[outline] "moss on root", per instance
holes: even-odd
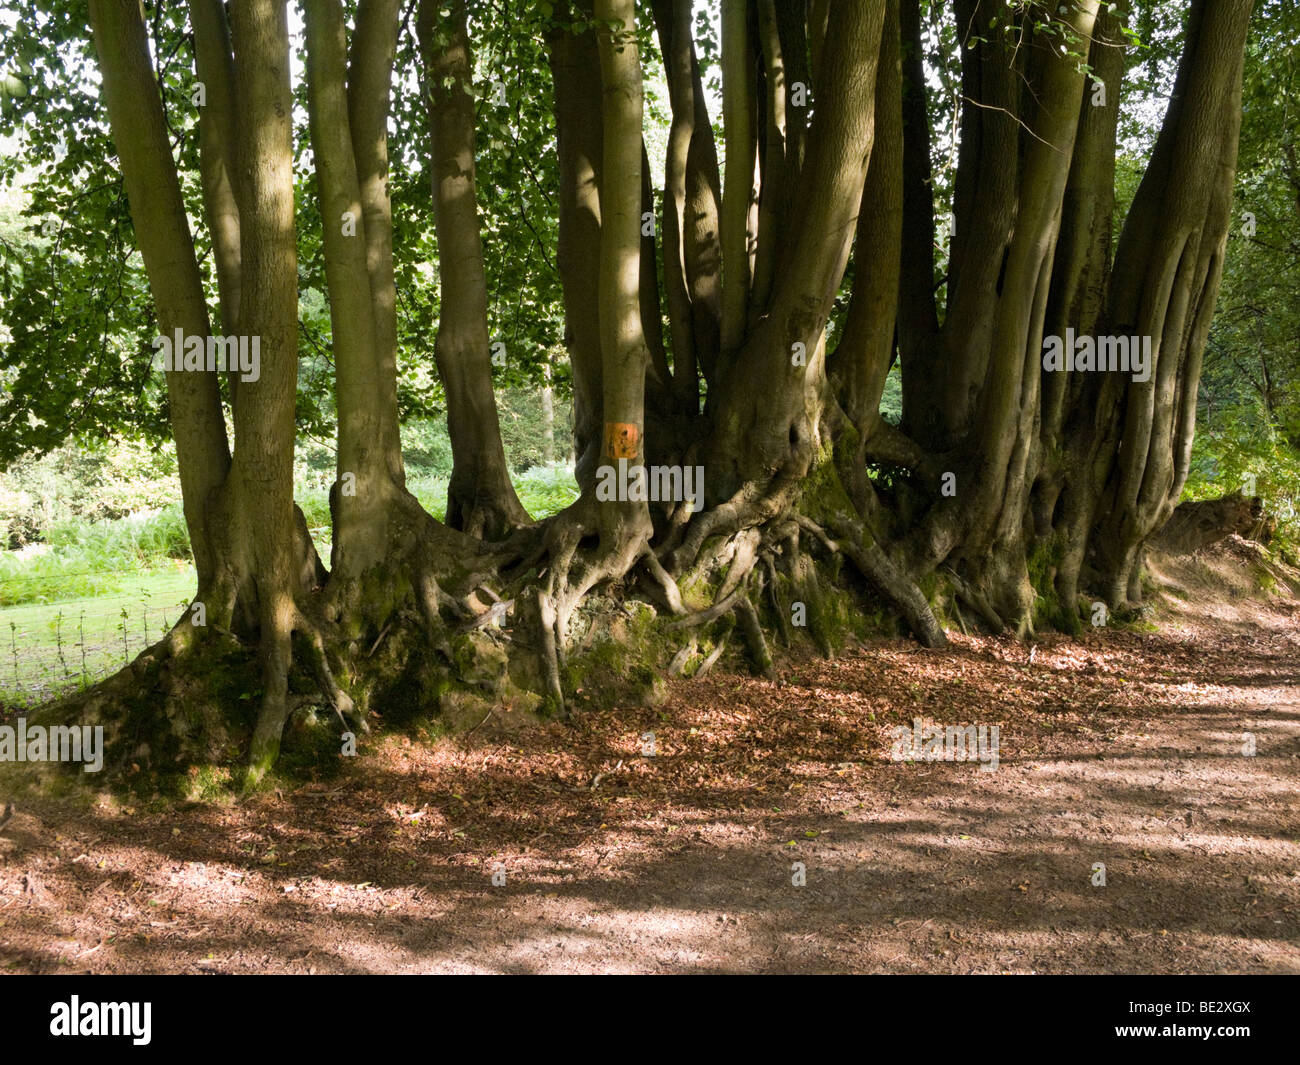
[[[100,773],[82,773],[80,765],[41,764],[24,776],[34,785],[47,790],[104,789],[136,799],[215,801],[235,795],[246,785],[248,752],[263,695],[261,665],[255,650],[230,638],[212,638],[198,643],[181,658],[145,655],[112,678],[90,690],[26,715],[29,724],[103,726],[104,764]],[[337,683],[374,724],[422,733],[472,727],[483,715],[466,724],[464,708],[474,705],[508,707],[521,721],[541,700],[513,683],[507,652],[494,638],[481,631],[450,635],[436,649],[412,613],[393,618],[385,631],[328,647],[328,664]],[[288,694],[295,708],[288,719],[275,766],[262,780],[259,787],[291,786],[341,772],[347,755],[360,741],[352,721],[345,724],[319,690],[319,653],[308,640],[296,640]]]
[[[804,554],[795,565],[793,574],[780,570],[776,573],[776,604],[765,594],[760,612],[769,630],[781,633],[787,644],[805,643],[821,655],[831,657],[843,651],[851,639],[893,638],[903,632],[899,620],[840,556],[820,557]],[[802,605],[802,625],[797,623],[795,607]]]
[[[1026,559],[1026,568],[1034,596],[1032,612],[1032,624],[1035,629],[1050,628],[1078,635],[1082,630],[1081,616],[1076,604],[1062,604],[1055,585],[1057,571],[1063,555],[1063,547],[1056,540],[1045,540],[1034,545]]]
[[[824,525],[838,516],[849,516],[855,514],[855,508],[843,482],[832,449],[824,446],[819,452],[801,486],[799,510],[814,521]]]
[[[574,618],[583,635],[576,635],[576,647],[567,657],[562,671],[565,688],[582,709],[600,709],[620,705],[654,705],[663,699],[665,683],[662,670],[677,648],[656,611],[646,603],[631,601],[612,611],[608,602],[597,599],[587,602]]]
[[[85,726],[103,728],[103,766],[99,772],[85,772],[81,764],[44,763],[28,767],[27,781],[48,791],[97,791],[103,789],[140,800],[185,800],[212,795],[215,779],[243,777],[243,762],[261,698],[260,668],[255,653],[231,640],[213,640],[198,644],[181,660],[145,655],[102,684],[24,715],[30,726]]]
[[[677,581],[684,605],[688,611],[704,610],[715,602],[725,576],[725,570],[720,567],[710,565],[701,567],[680,577]],[[721,540],[720,536],[706,542],[702,553],[707,557],[712,557]]]

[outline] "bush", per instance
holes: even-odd
[[[172,447],[156,449],[135,440],[105,441],[92,439],[75,441],[48,454],[15,463],[0,476],[0,532],[11,549],[48,539],[52,527],[77,520],[97,523],[165,509],[177,498],[177,469]]]
[[[536,520],[550,516],[562,510],[578,498],[579,492],[572,466],[555,464],[533,466],[513,478],[521,502],[532,518]]]
[[[421,419],[412,419],[402,426],[401,433],[404,462],[410,478],[439,477],[447,479],[451,476],[453,462],[450,439],[447,430],[445,420]]]
[[[1259,420],[1250,409],[1238,409],[1216,416],[1215,425],[1201,428],[1195,440],[1190,471],[1182,499],[1195,501],[1218,498],[1233,492],[1262,498],[1266,514],[1277,520],[1272,547],[1294,563],[1300,553],[1300,456],[1279,430]]]
[[[551,457],[546,454],[546,419],[540,391],[514,388],[498,391],[498,407],[502,438],[508,462],[513,471],[522,472],[541,466],[565,462],[571,449],[571,402],[557,394],[553,398],[553,418],[551,428],[554,439]]]

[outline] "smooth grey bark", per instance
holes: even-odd
[[[449,19],[439,19],[437,2],[425,0],[420,9],[419,30],[430,91],[430,151],[441,284],[440,319],[434,354],[447,397],[448,423],[455,463],[448,490],[447,525],[478,537],[496,540],[529,520],[511,482],[504,452],[492,382],[491,348],[487,320],[488,299],[475,180],[475,108],[466,6],[462,0],[452,3]]]
[[[348,116],[363,215],[378,369],[378,398],[385,460],[394,483],[400,487],[406,483],[400,443],[397,389],[397,307],[392,240],[392,210],[388,187],[388,125],[401,6],[400,0],[359,0],[348,66]]]
[[[348,43],[341,0],[307,0],[305,8],[309,116],[323,230],[326,276],[328,284],[338,412],[337,478],[330,498],[334,517],[332,570],[337,578],[356,578],[384,559],[386,510],[393,487],[385,453],[377,333],[371,289],[366,222],[353,147],[346,87]]]
[[[196,254],[150,60],[147,32],[136,0],[92,0],[90,15],[103,84],[103,95],[122,171],[135,229],[155,305],[160,335],[170,337],[178,328],[187,336],[207,337],[209,321]],[[204,594],[216,578],[219,548],[207,524],[210,500],[223,484],[231,463],[216,373],[169,371],[166,377],[173,437],[177,448],[183,505],[200,587]]]
[[[565,314],[565,340],[573,372],[575,473],[579,486],[585,490],[593,486],[603,444],[603,393],[600,330],[599,255],[602,216],[600,195],[603,164],[603,128],[600,114],[590,103],[601,98],[601,74],[594,30],[589,25],[580,35],[560,28],[548,33],[548,59],[553,76],[559,177],[559,208],[557,261],[563,293]],[[564,21],[579,13],[594,18],[590,3],[578,0],[556,8]]]
[[[230,7],[239,113],[255,120],[240,123],[240,152],[244,178],[240,190],[243,279],[240,304],[241,329],[260,338],[261,363],[259,380],[242,388],[235,413],[236,444],[231,472],[232,510],[244,517],[255,568],[264,695],[252,741],[250,778],[254,783],[277,757],[281,733],[291,707],[287,698],[292,633],[300,619],[296,603],[297,560],[292,470],[298,334],[291,91],[289,73],[289,42],[285,4],[268,0],[233,0]]]

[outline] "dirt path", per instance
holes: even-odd
[[[22,972],[581,972],[599,971],[1178,972],[1300,972],[1300,612],[1294,602],[1220,604],[1209,616],[1167,613],[1156,636],[1100,631],[1079,644],[1054,637],[1029,650],[1010,641],[957,636],[950,650],[929,653],[901,640],[857,650],[837,661],[787,662],[780,684],[722,675],[672,685],[666,704],[504,733],[492,721],[470,736],[428,747],[395,737],[330,781],[233,807],[197,806],[161,815],[28,799],[0,835],[0,969]],[[919,716],[936,723],[1000,725],[1000,765],[890,761],[890,730]],[[641,755],[644,733],[654,732],[654,756]],[[1092,885],[1097,862],[1105,864],[1106,886]],[[1246,733],[1253,734],[1257,755],[1242,754]],[[807,884],[796,887],[794,863],[803,863]]]

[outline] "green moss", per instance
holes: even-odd
[[[455,635],[452,639],[452,654],[456,675],[463,682],[490,692],[497,690],[508,675],[508,659],[505,649],[488,635],[479,631]]]
[[[1075,637],[1081,636],[1085,628],[1082,613],[1077,603],[1073,609],[1065,609],[1059,600],[1053,600],[1054,611],[1045,615],[1049,624],[1057,630]]]
[[[1045,597],[1054,592],[1053,582],[1055,573],[1063,556],[1063,547],[1054,536],[1035,544],[1027,555],[1026,566],[1030,582],[1038,594]]]
[[[852,515],[856,511],[844,486],[834,455],[829,448],[823,448],[816,457],[809,472],[802,485],[799,509],[810,518],[821,525],[840,515]],[[848,447],[843,445],[840,454],[846,453]]]
[[[916,582],[919,589],[931,605],[949,591],[947,583],[936,570],[924,575]]]
[[[231,801],[236,774],[227,766],[194,766],[186,773],[189,785],[185,796],[188,801],[206,803],[225,803]]]
[[[647,604],[629,603],[628,610],[611,611],[608,603],[596,599],[584,620],[596,628],[596,635],[585,648],[569,654],[562,671],[562,685],[576,707],[596,709],[620,705],[653,705],[663,697],[664,686],[658,666],[674,654],[680,642],[663,631],[663,622]]]
[[[687,610],[694,611],[705,609],[714,603],[725,576],[725,570],[718,567],[703,567],[684,575],[677,583]],[[713,538],[704,545],[702,552],[704,557],[708,557],[720,538]]]
[[[1061,604],[1055,585],[1055,576],[1064,552],[1063,545],[1055,537],[1035,543],[1025,560],[1029,582],[1035,593],[1032,611],[1032,623],[1035,629],[1047,627],[1077,635],[1082,631],[1082,622],[1076,605]]]
[[[293,715],[286,727],[280,757],[275,767],[276,777],[295,783],[321,775],[328,778],[337,774],[342,766],[343,731],[342,724],[332,709],[322,707]]]
[[[793,593],[805,606],[807,632],[823,656],[831,656],[844,646],[850,627],[851,608],[847,591],[837,588],[834,583],[824,584],[810,558],[806,555],[801,558],[796,571]]]
[[[1272,595],[1276,593],[1278,586],[1277,577],[1265,565],[1257,565],[1252,568],[1253,585],[1256,591],[1265,595]]]

